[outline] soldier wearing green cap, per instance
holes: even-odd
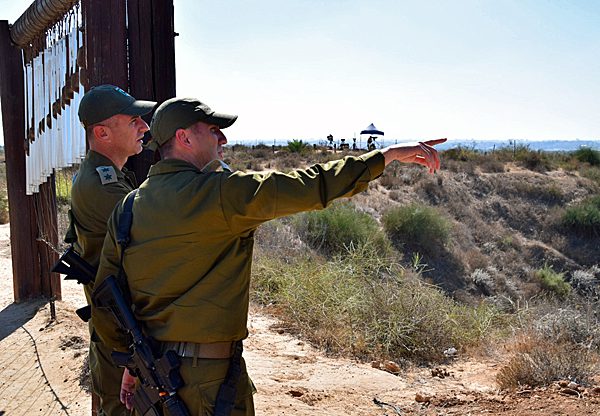
[[[79,118],[85,129],[89,150],[73,182],[71,193],[70,227],[65,238],[66,242],[73,243],[75,249],[81,257],[93,266],[98,267],[101,249],[106,232],[106,222],[117,203],[129,192],[137,187],[135,175],[123,168],[129,156],[137,154],[142,150],[142,141],[144,133],[150,129],[141,116],[149,113],[156,106],[155,102],[137,100],[121,89],[112,85],[102,85],[93,88],[86,93],[81,101],[78,112]],[[101,343],[95,334],[94,327],[90,325],[91,342],[90,347],[90,367],[93,389],[100,399],[100,414],[113,415],[120,415],[129,413],[119,400],[119,394],[122,370],[114,365],[110,357],[111,350]],[[89,304],[94,282],[83,287]]]
[[[433,146],[446,140],[442,139],[411,145],[397,145],[365,154],[297,170],[286,174],[277,172],[259,173],[231,172],[222,161],[222,150],[227,140],[221,129],[231,126],[238,117],[215,112],[197,99],[173,98],[158,106],[151,123],[152,146],[160,151],[162,160],[151,167],[148,178],[140,187],[133,203],[133,220],[130,235],[131,241],[123,256],[123,266],[137,319],[141,322],[146,332],[160,343],[162,351],[173,350],[181,357],[181,374],[186,384],[177,392],[193,415],[212,414],[220,385],[226,377],[233,345],[247,336],[250,273],[255,229],[263,222],[302,211],[321,209],[337,198],[349,197],[366,189],[370,181],[380,176],[385,166],[393,160],[422,164],[433,173],[441,164]],[[121,262],[120,249],[116,241],[116,229],[124,204],[120,202],[110,218],[97,277],[98,283],[110,275],[117,275]],[[127,345],[116,330],[116,326],[105,309],[92,307],[92,316],[102,340],[117,350],[126,350]],[[254,390],[242,358],[233,415],[254,415],[252,394]],[[122,387],[122,398],[130,408],[135,379],[125,371]]]

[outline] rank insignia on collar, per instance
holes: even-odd
[[[118,178],[115,170],[113,166],[100,166],[96,168],[96,170],[99,174],[102,185],[118,182]]]

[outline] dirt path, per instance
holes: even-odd
[[[600,394],[588,392],[584,397],[563,396],[554,388],[504,395],[496,391],[494,376],[501,363],[490,359],[464,360],[445,367],[434,377],[431,369],[414,369],[395,375],[352,360],[328,358],[311,346],[279,329],[277,321],[254,306],[249,323],[250,336],[245,344],[245,355],[251,375],[258,389],[255,399],[257,415],[453,415],[486,414],[530,416],[555,415],[600,415]],[[8,224],[0,227],[0,416],[43,415],[90,415],[91,397],[80,383],[87,353],[87,328],[72,311],[85,303],[81,288],[71,282],[62,282],[63,300],[56,303],[57,321],[50,322],[50,305],[40,302],[13,304]],[[425,402],[416,402],[417,393]]]

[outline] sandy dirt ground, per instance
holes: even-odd
[[[502,363],[500,358],[460,358],[451,364],[437,368],[412,368],[395,375],[374,367],[370,364],[328,357],[305,342],[290,335],[277,320],[258,308],[253,306],[249,322],[250,335],[245,344],[245,354],[250,374],[259,390],[255,396],[256,414],[261,415],[516,415],[522,416],[563,415],[600,415],[600,389],[589,388],[575,395],[565,394],[558,386],[510,393],[499,392],[493,380]],[[8,224],[0,226],[0,416],[43,415],[90,415],[91,399],[86,387],[87,327],[72,311],[84,304],[83,291],[75,283],[62,281],[63,300],[56,302],[56,320],[50,320],[50,305],[43,301],[15,304],[13,300],[9,232]]]

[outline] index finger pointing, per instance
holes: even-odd
[[[425,141],[423,143],[429,146],[432,146],[437,145],[443,143],[447,141],[447,138],[443,138],[441,139],[437,139]]]

